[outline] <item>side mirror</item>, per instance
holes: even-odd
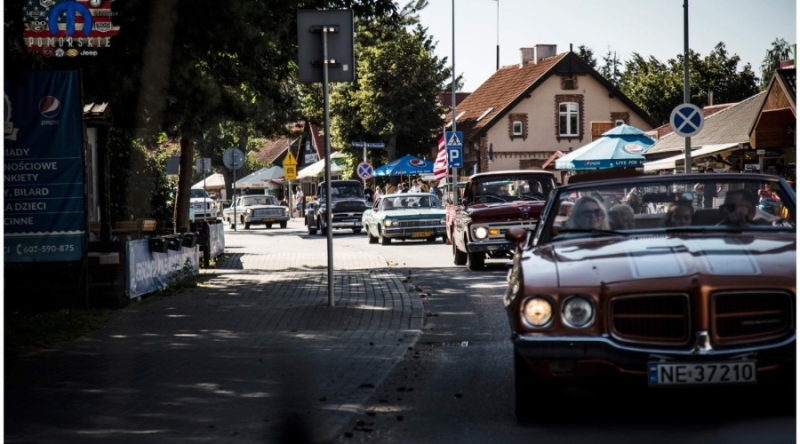
[[[520,227],[515,227],[505,232],[505,239],[517,245],[520,249],[524,248],[527,242],[529,233],[528,229]]]

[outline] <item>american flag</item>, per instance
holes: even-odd
[[[448,175],[448,163],[446,145],[444,135],[438,140],[438,152],[437,157],[434,164],[434,179],[438,181],[445,179]]]

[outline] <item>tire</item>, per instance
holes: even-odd
[[[357,234],[361,232],[363,230],[360,228],[354,228],[352,229],[353,233]]]
[[[443,235],[442,238],[442,242],[445,244],[447,244],[448,239],[447,235]]]
[[[280,228],[285,229],[287,226],[287,222],[285,221],[279,223]]]
[[[382,230],[379,229],[379,240],[381,245],[389,245],[391,242],[391,238],[385,237]]]
[[[475,253],[468,253],[468,265],[469,269],[475,271],[479,271],[484,269],[485,261],[485,253],[481,252]]]
[[[369,243],[372,244],[378,243],[378,238],[372,235],[372,234],[368,227],[365,227],[365,230],[367,234],[369,239]]]
[[[271,223],[267,223],[266,226],[267,229],[271,229],[272,228],[272,224]]]
[[[246,230],[250,229],[250,223],[245,223],[244,225],[244,229]]]
[[[558,415],[565,399],[563,394],[564,384],[558,381],[542,381],[532,370],[520,355],[514,350],[514,380],[515,402],[515,412],[518,422],[523,423],[553,419]],[[546,399],[546,404],[541,401]]]
[[[434,243],[436,241],[436,237],[434,236],[428,238],[425,240],[429,243]]]
[[[467,262],[467,254],[459,250],[456,245],[455,242],[452,242],[454,264],[457,265],[465,265]]]
[[[322,235],[326,236],[328,233],[328,227],[322,226],[322,222],[320,219],[318,222],[318,229],[321,235]]]
[[[311,225],[313,224],[307,222],[307,227],[309,236],[310,235],[316,235],[317,231],[317,229],[315,225]]]

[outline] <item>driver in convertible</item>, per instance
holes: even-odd
[[[571,211],[569,218],[566,223],[566,228],[570,229],[609,230],[608,216],[604,206],[596,198],[589,196],[583,196],[574,205]]]

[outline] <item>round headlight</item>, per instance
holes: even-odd
[[[591,325],[594,319],[594,306],[590,299],[580,296],[572,296],[565,300],[562,307],[562,317],[565,324],[571,327],[578,328],[583,328]]]
[[[552,321],[553,313],[553,308],[550,302],[546,299],[539,297],[534,297],[525,301],[522,310],[523,319],[532,327],[543,327],[548,325]]]
[[[484,227],[478,227],[474,229],[475,238],[480,239],[485,239],[488,235],[488,230]]]
[[[249,208],[245,209],[245,214],[249,214],[253,211]]]
[[[388,220],[384,220],[384,223],[383,221],[385,227],[391,227],[392,225],[392,220],[386,219]]]

